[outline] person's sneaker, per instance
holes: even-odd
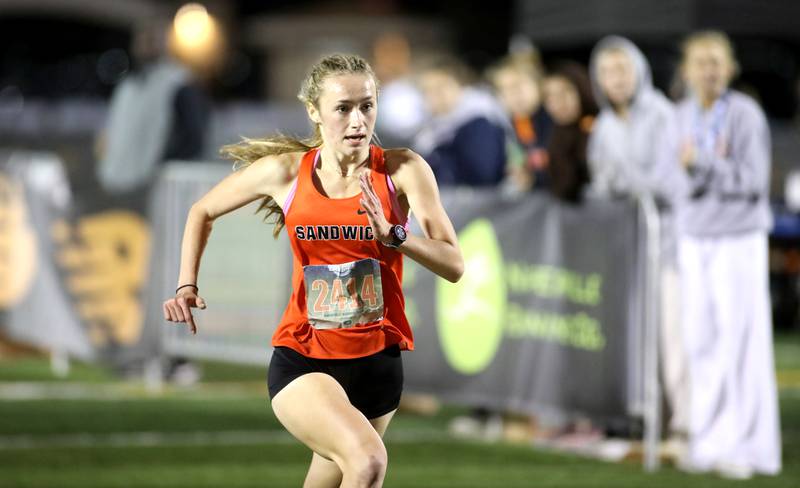
[[[753,478],[753,469],[747,465],[735,463],[728,463],[720,462],[715,465],[714,470],[718,475],[724,478],[734,480],[747,480]]]
[[[201,373],[200,368],[196,365],[188,362],[184,362],[175,366],[171,372],[169,379],[173,384],[180,386],[191,386],[197,384],[201,378]]]
[[[481,439],[484,433],[484,423],[480,420],[468,415],[453,417],[448,426],[448,430],[451,435],[462,438]]]
[[[497,413],[491,413],[483,425],[483,439],[490,442],[500,441],[503,438],[504,426],[503,416]]]
[[[711,470],[706,466],[702,466],[696,463],[691,462],[688,458],[688,455],[684,455],[675,462],[676,469],[688,474],[704,474],[709,472]]]
[[[606,439],[599,441],[594,447],[592,451],[593,455],[598,458],[610,462],[618,462],[622,461],[629,456],[633,449],[631,441],[625,439],[613,438],[606,438]]]
[[[673,436],[662,442],[660,450],[663,458],[674,465],[676,465],[688,455],[688,447],[685,440],[677,436]]]

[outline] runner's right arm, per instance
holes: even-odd
[[[297,154],[290,153],[285,155],[264,157],[244,168],[229,175],[215,186],[192,206],[188,214],[182,241],[179,279],[177,286],[192,284],[196,285],[201,257],[207,243],[214,220],[253,201],[269,196],[273,197],[279,205],[283,206],[296,170],[298,158]],[[167,321],[187,322],[195,334],[196,329],[190,309],[194,307],[206,308],[204,300],[197,295],[197,289],[189,286],[181,289],[175,297],[165,301],[163,305],[164,316]]]

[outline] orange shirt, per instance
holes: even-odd
[[[348,198],[336,199],[325,197],[314,185],[312,176],[319,159],[320,149],[312,149],[302,157],[296,183],[284,206],[285,222],[293,253],[292,294],[281,321],[272,337],[272,345],[289,347],[308,357],[324,359],[343,359],[368,356],[397,343],[402,350],[413,350],[413,336],[404,312],[404,297],[402,291],[402,254],[375,239],[366,215],[359,205],[361,194]],[[407,220],[400,212],[393,185],[385,169],[383,150],[373,144],[370,148],[370,166],[373,187],[383,206],[386,218],[390,223],[405,225]]]

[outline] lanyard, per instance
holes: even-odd
[[[703,114],[702,107],[698,104],[696,105],[694,129],[694,138],[698,148],[700,150],[706,154],[713,154],[717,146],[718,140],[721,134],[729,103],[729,98],[726,92],[714,104],[708,117],[710,121],[709,125],[704,123],[706,119]]]

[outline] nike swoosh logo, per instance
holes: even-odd
[[[362,215],[367,213],[366,211],[362,209],[358,209],[357,212],[357,214]]]

